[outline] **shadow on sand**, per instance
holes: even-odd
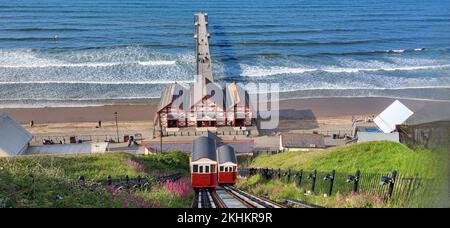
[[[277,129],[261,129],[261,124],[258,120],[258,126],[260,135],[272,135],[278,132],[286,132],[294,130],[311,130],[319,127],[317,119],[312,110],[308,109],[303,110],[289,109],[280,110],[279,117],[279,123]]]

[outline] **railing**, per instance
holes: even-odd
[[[64,143],[69,144],[69,143],[90,142],[96,142],[94,143],[103,142],[107,142],[116,143],[118,139],[116,134],[100,134],[98,135],[34,135],[30,143],[36,145],[41,145],[45,141],[52,141],[56,144]],[[140,133],[133,134],[119,134],[119,142],[127,142],[127,138],[129,139],[130,136],[133,136],[136,141],[143,140],[142,134]]]
[[[155,137],[159,137],[162,132],[163,137],[169,137],[174,136],[172,137],[181,136],[198,136],[207,135],[208,131],[172,131],[174,132],[168,131],[165,131],[161,132],[157,132]],[[243,136],[248,136],[252,135],[253,130],[220,130],[216,131],[211,131],[215,134],[224,136],[228,135]]]
[[[434,198],[438,187],[438,181],[431,179],[425,179],[418,177],[411,177],[402,175],[395,171],[388,173],[366,173],[358,171],[352,174],[341,173],[334,170],[327,172],[319,172],[316,170],[308,171],[302,170],[298,171],[277,169],[257,168],[241,168],[238,173],[242,176],[260,175],[266,180],[276,179],[288,183],[295,183],[298,188],[304,189],[307,194],[316,195],[321,195],[328,197],[337,193],[345,194],[354,193],[363,193],[371,195],[385,202],[391,202],[401,207],[409,207],[426,206],[431,203],[430,199]]]

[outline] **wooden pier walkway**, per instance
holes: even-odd
[[[199,78],[204,78],[210,82],[213,82],[213,79],[211,67],[211,59],[209,45],[209,38],[210,34],[207,31],[208,17],[207,13],[195,13],[195,24],[196,32],[194,36],[196,43],[196,57],[197,75],[203,76]]]

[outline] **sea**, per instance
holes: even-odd
[[[77,106],[144,103],[153,98],[158,98],[166,85],[175,82],[187,84],[194,82],[195,73],[194,12],[208,12],[211,52],[214,79],[221,84],[236,82],[244,84],[253,83],[277,83],[281,92],[290,92],[298,98],[321,97],[390,97],[429,100],[450,101],[450,1],[444,0],[204,0],[0,0],[0,107]]]

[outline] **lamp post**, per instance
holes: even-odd
[[[115,121],[116,125],[117,142],[118,144],[120,141],[119,135],[118,120],[118,112],[114,112]]]

